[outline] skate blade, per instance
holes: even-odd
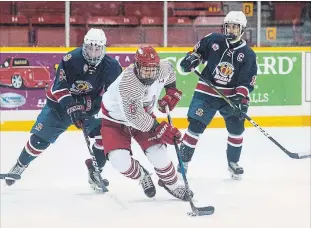
[[[106,188],[104,188],[104,189],[94,184],[89,183],[90,188],[97,193],[105,193],[110,191]]]
[[[237,174],[231,173],[231,176],[230,174],[231,179],[236,180],[241,180],[242,179],[242,175],[241,174]]]

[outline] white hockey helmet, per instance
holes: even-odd
[[[99,64],[104,57],[106,53],[106,45],[107,39],[103,30],[101,29],[97,29],[91,28],[87,33],[84,38],[84,40],[82,50],[82,54],[87,62],[92,65],[96,65]]]
[[[230,11],[226,16],[224,19],[224,33],[226,36],[229,42],[234,43],[240,40],[243,35],[247,24],[247,20],[245,14],[241,11]],[[233,24],[234,26],[238,26],[236,31],[234,31],[234,29],[228,32],[228,26],[229,24]]]

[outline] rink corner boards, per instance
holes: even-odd
[[[250,116],[255,121],[262,127],[306,127],[311,126],[311,116],[306,115],[304,116]],[[0,131],[30,131],[35,121],[1,121]],[[225,128],[225,124],[223,118],[219,117],[215,117],[212,121],[208,128]],[[186,118],[173,118],[174,126],[181,129],[186,129],[188,126],[188,122]],[[72,126],[67,129],[70,131],[77,131],[77,127]],[[253,127],[253,125],[247,121],[245,121],[245,127]],[[160,122],[167,119],[164,118],[158,118],[159,123]]]

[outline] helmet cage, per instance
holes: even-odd
[[[106,53],[106,46],[104,45],[99,45],[96,43],[94,42],[93,44],[92,42],[88,43],[84,42],[82,48],[82,53],[86,61],[91,65],[97,65],[104,57]]]
[[[159,65],[151,66],[144,66],[136,62],[135,64],[136,74],[137,78],[145,85],[149,85],[153,84],[153,82],[157,79],[159,75],[160,67]]]
[[[245,31],[245,27],[240,24],[228,22],[229,23],[224,23],[223,30],[224,28],[224,33],[226,37],[231,43],[235,43],[241,40],[242,37]],[[228,33],[228,25],[231,24],[239,26],[239,30],[238,34],[230,33]]]

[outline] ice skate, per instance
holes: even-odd
[[[173,196],[179,199],[184,201],[188,201],[193,198],[193,193],[189,188],[188,192],[186,188],[184,185],[178,183],[178,182],[174,184],[170,185],[165,185],[163,181],[160,179],[159,178],[158,185],[162,187],[169,193]]]
[[[88,177],[88,182],[93,190],[98,191],[102,191],[101,185],[98,177],[96,173],[92,163],[92,159],[87,159],[85,162],[86,165],[88,169],[89,174]],[[103,178],[103,182],[106,187],[109,186],[109,182],[108,180]],[[100,174],[102,172],[101,168],[100,170]]]
[[[28,166],[26,166],[22,165],[18,160],[17,163],[13,166],[9,172],[11,174],[16,174],[21,175]],[[9,186],[13,185],[16,181],[16,179],[13,179],[8,177],[8,178],[5,179],[6,184]]]
[[[141,166],[141,174],[140,183],[142,187],[145,194],[150,198],[154,197],[156,194],[156,189],[154,185],[151,177],[149,173],[145,168]]]
[[[232,179],[236,180],[240,180],[241,179],[244,172],[243,168],[238,165],[238,163],[230,162],[228,164],[228,170],[230,171],[230,175]]]

